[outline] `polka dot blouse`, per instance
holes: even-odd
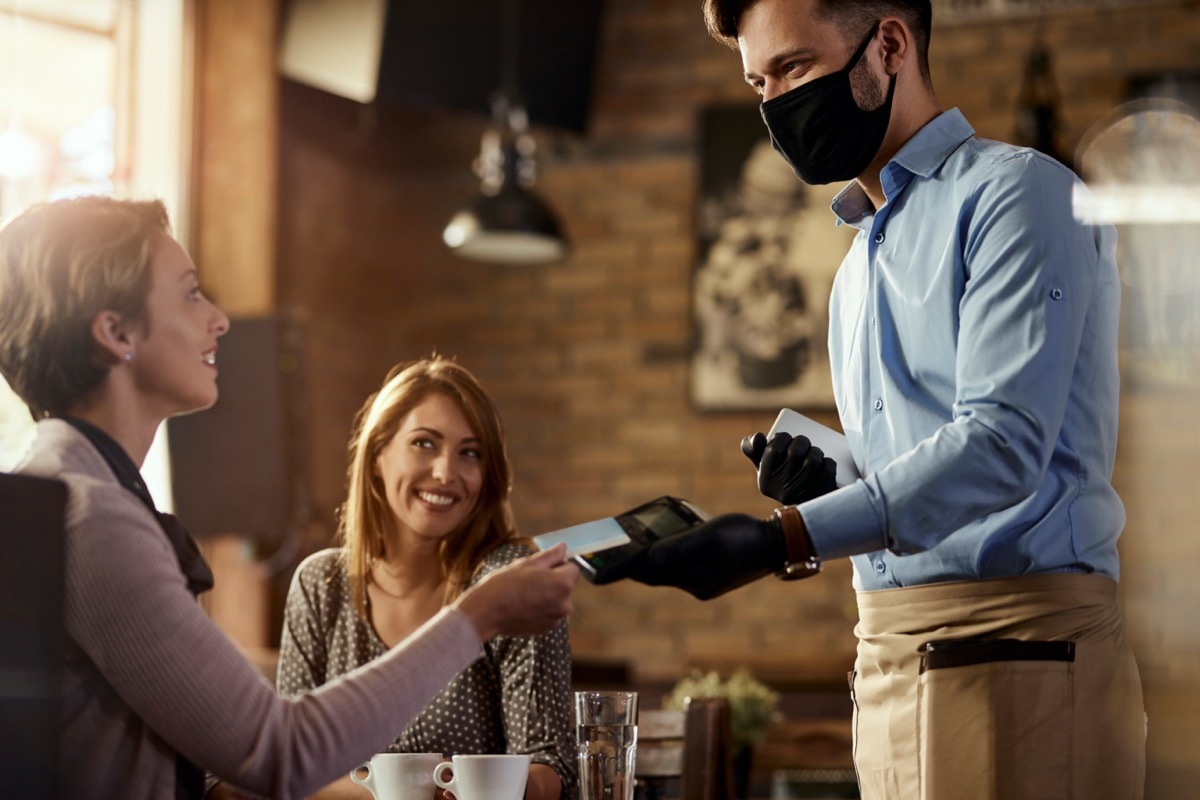
[[[496,637],[484,644],[484,655],[458,675],[391,744],[390,752],[438,752],[448,757],[457,754],[515,753],[532,755],[532,762],[548,764],[559,774],[567,797],[577,781],[570,689],[570,653],[566,621],[548,633],[540,636]],[[349,595],[349,578],[338,549],[325,549],[306,558],[295,572],[287,598],[277,679],[279,693],[291,696],[311,690],[384,654],[388,649],[369,624],[358,616]],[[504,544],[487,556],[473,581],[531,552],[524,545]]]

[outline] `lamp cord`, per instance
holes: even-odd
[[[503,9],[501,51],[501,100],[507,104],[502,113],[507,117],[513,107],[519,104],[518,94],[519,90],[518,60],[519,46],[519,0],[505,0]]]

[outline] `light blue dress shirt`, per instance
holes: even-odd
[[[943,113],[920,130],[883,169],[881,180],[887,203],[876,211],[857,182],[840,192],[832,207],[839,220],[860,230],[836,276],[830,302],[829,348],[837,409],[862,479],[799,507],[821,558],[853,557],[856,588],[871,590],[958,580],[1075,571],[1118,577],[1117,541],[1126,515],[1110,481],[1117,446],[1119,281],[1113,228],[1080,223],[1073,214],[1073,193],[1086,190],[1070,170],[1035,151],[980,139],[957,109]]]

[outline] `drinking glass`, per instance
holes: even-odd
[[[637,718],[638,696],[636,692],[618,691],[581,691],[575,693],[579,774],[579,800],[632,800],[633,796],[637,733]]]

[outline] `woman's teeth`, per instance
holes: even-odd
[[[448,506],[454,502],[453,498],[441,495],[437,495],[423,492],[417,492],[420,499],[431,504],[443,506]]]

